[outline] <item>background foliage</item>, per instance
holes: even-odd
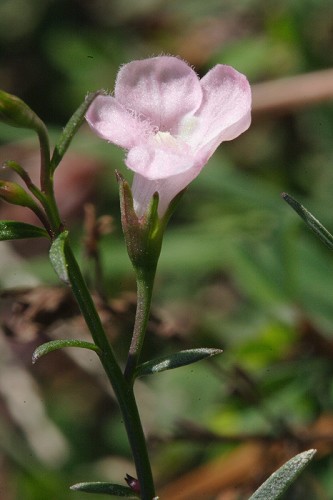
[[[158,375],[138,383],[138,396],[149,440],[156,478],[166,499],[246,498],[278,465],[297,452],[317,446],[317,457],[287,498],[332,498],[333,384],[332,289],[333,263],[329,251],[310,234],[278,194],[285,190],[304,203],[327,227],[333,229],[332,193],[333,189],[333,111],[332,100],[278,113],[255,114],[252,128],[236,142],[224,144],[187,192],[166,233],[155,290],[155,304],[145,356],[204,345],[225,349],[220,357],[194,366]],[[246,73],[253,83],[329,68],[333,66],[333,4],[327,0],[248,0],[241,2],[214,0],[143,0],[136,2],[97,0],[2,0],[0,7],[0,88],[21,97],[47,122],[55,137],[88,92],[101,88],[112,90],[118,66],[128,61],[162,53],[178,54],[193,64],[201,76],[215,63],[227,63]],[[0,271],[2,324],[0,378],[0,489],[3,500],[76,499],[80,494],[68,491],[68,485],[83,480],[121,480],[125,472],[134,473],[119,413],[92,354],[71,351],[51,354],[32,368],[30,360],[34,347],[47,338],[82,334],[83,326],[66,291],[54,287],[57,281],[46,258],[46,249],[31,242],[12,246],[1,243]],[[95,285],[109,300],[97,299],[118,353],[125,354],[134,310],[134,277],[125,252],[119,222],[118,197],[113,169],[118,168],[129,178],[122,164],[123,153],[97,139],[84,126],[75,140],[71,152],[58,171],[58,198],[68,225],[73,229],[88,279],[94,288],[94,264],[84,250],[82,226],[84,203],[94,202],[98,215],[112,214],[114,230],[101,241],[102,276]],[[0,125],[0,160],[16,159],[33,171],[36,163],[36,141],[29,133]],[[28,215],[2,203],[0,217],[30,221]]]

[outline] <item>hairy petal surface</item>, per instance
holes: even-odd
[[[146,141],[149,135],[153,135],[153,129],[149,122],[141,120],[139,117],[125,109],[113,96],[97,96],[90,107],[86,115],[86,119],[91,128],[102,138],[128,150],[137,145]]]
[[[251,90],[246,77],[229,66],[217,65],[200,80],[190,66],[180,59],[170,56],[161,56],[149,59],[131,62],[123,66],[118,73],[115,88],[115,96],[98,96],[92,104],[86,117],[91,128],[101,137],[127,150],[126,165],[135,172],[132,190],[137,214],[143,215],[154,193],[159,192],[159,216],[163,215],[171,200],[197,176],[221,142],[234,139],[249,127],[251,120]]]
[[[183,61],[175,57],[167,56],[163,56],[130,62],[121,68],[116,79],[115,92],[115,98],[126,108],[132,110],[146,118],[161,131],[168,131],[172,134],[177,134],[180,120],[188,113],[194,114],[201,104],[202,96],[202,89],[196,73]]]

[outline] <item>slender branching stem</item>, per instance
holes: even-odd
[[[99,316],[73,253],[68,243],[66,246],[66,259],[68,267],[68,274],[72,290],[95,343],[101,351],[100,359],[117,398],[122,414],[133,456],[140,486],[142,500],[152,500],[155,496],[153,480],[147,448],[138,410],[135,399],[132,384],[126,380],[116,360],[115,355],[107,337]]]

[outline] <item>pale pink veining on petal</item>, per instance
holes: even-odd
[[[217,65],[200,80],[188,64],[176,57],[168,56],[161,56],[126,64],[120,69],[116,82],[114,96],[98,96],[88,110],[86,118],[91,128],[101,137],[127,150],[126,166],[135,172],[132,189],[136,213],[140,216],[144,213],[154,192],[159,192],[159,215],[163,216],[171,200],[197,176],[221,142],[234,139],[249,127],[251,120],[251,90],[246,77],[227,65]]]

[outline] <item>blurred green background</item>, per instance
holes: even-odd
[[[144,355],[146,359],[182,348],[202,346],[223,348],[224,352],[219,358],[156,376],[138,383],[138,398],[149,443],[155,476],[160,489],[176,484],[172,499],[245,499],[284,459],[313,446],[319,448],[317,458],[285,498],[333,499],[332,449],[333,433],[333,300],[332,291],[333,264],[330,252],[313,236],[280,197],[281,190],[289,192],[311,210],[327,227],[333,229],[333,101],[328,99],[278,112],[255,113],[251,129],[236,141],[224,144],[189,188],[167,230],[156,283],[153,315]],[[137,0],[0,0],[0,88],[25,100],[48,125],[53,141],[89,91],[112,88],[120,64],[162,53],[182,56],[202,75],[216,63],[228,63],[247,75],[252,84],[333,67],[333,3],[328,0],[224,0]],[[67,295],[53,287],[58,282],[47,260],[47,249],[37,243],[1,244],[0,272],[2,323],[0,370],[0,496],[2,500],[63,500],[86,497],[68,490],[69,485],[84,480],[108,480],[121,482],[125,473],[135,474],[118,409],[91,354],[53,353],[32,368],[30,360],[34,347],[46,339],[81,334],[83,328]],[[89,282],[94,288],[93,265],[84,254],[82,219],[85,202],[95,203],[97,215],[111,214],[114,230],[101,241],[102,279],[109,302],[100,306],[119,356],[126,354],[133,317],[135,282],[122,240],[114,169],[119,168],[128,179],[130,175],[122,165],[123,152],[97,138],[84,125],[74,140],[68,159],[59,167],[57,195]],[[223,459],[221,477],[225,463],[248,443],[247,434],[268,453],[264,462],[254,459],[250,478],[236,477],[234,484],[217,484],[208,465]],[[36,138],[29,133],[0,124],[0,160],[15,159],[32,171],[37,167]],[[204,476],[208,482],[204,493],[200,489],[186,495],[186,473],[195,470],[198,484]],[[26,215],[3,203],[0,207],[1,218],[28,220]],[[38,296],[30,286],[46,286]]]

